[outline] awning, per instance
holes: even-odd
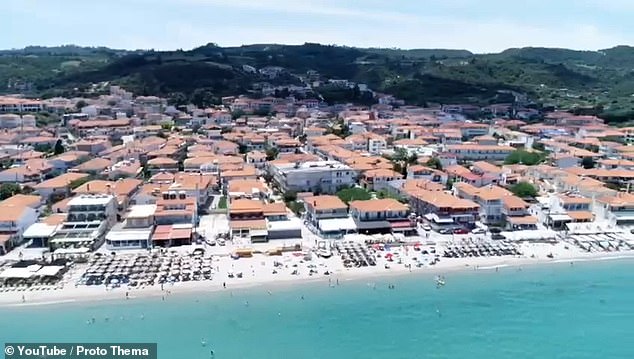
[[[449,224],[454,223],[453,219],[451,218],[440,218],[437,214],[433,213],[429,213],[423,216],[427,219],[427,220],[432,221],[435,223],[442,224]]]
[[[377,220],[379,221],[355,221],[356,225],[358,229],[374,229],[387,228],[391,228],[390,223],[390,222],[382,220]]]
[[[572,219],[569,215],[565,214],[552,214],[548,217],[553,221],[571,221]]]
[[[323,232],[332,232],[350,230],[356,230],[357,227],[355,222],[352,218],[348,217],[340,218],[323,219],[318,221],[319,228]]]
[[[404,221],[398,221],[390,222],[390,225],[392,229],[402,229],[400,230],[414,228],[414,226],[411,221],[406,220]]]
[[[250,230],[249,232],[249,236],[252,237],[267,236],[268,234],[268,230]]]
[[[625,215],[621,215],[615,214],[615,218],[617,222],[626,221],[634,221],[634,214]]]
[[[520,217],[507,216],[506,218],[509,223],[516,225],[522,225],[537,224],[537,218],[533,216],[527,215],[529,216],[518,216]]]
[[[6,269],[0,273],[0,278],[20,278],[24,279],[25,278],[29,278],[35,275],[35,272],[30,271],[28,268],[8,268]]]
[[[55,276],[65,267],[63,266],[43,266],[42,268],[35,273],[35,275],[40,276]]]

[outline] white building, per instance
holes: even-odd
[[[37,221],[37,213],[36,209],[26,206],[17,206],[3,205],[0,209],[0,231],[4,234],[8,234],[12,236],[14,245],[20,242],[24,231],[30,226]]]
[[[486,145],[466,144],[447,145],[447,152],[455,155],[458,160],[484,160],[503,161],[509,154],[515,150],[513,147],[507,146]]]
[[[106,236],[106,245],[108,249],[132,249],[147,248],[151,247],[150,239],[154,226],[154,216],[157,206],[153,204],[147,205],[135,205],[130,207],[130,210],[124,222],[116,224]]]
[[[25,115],[21,116],[14,114],[4,114],[0,116],[0,128],[7,128],[30,127],[36,127],[36,118],[32,115]]]
[[[106,231],[116,222],[117,206],[115,197],[111,195],[99,194],[101,195],[82,195],[75,197],[68,202],[68,213],[66,221],[60,227],[53,238],[50,242],[53,249],[75,247],[73,248],[81,247],[95,249],[100,245]]]
[[[384,138],[369,138],[368,141],[368,149],[367,147],[368,152],[372,153],[373,154],[381,154],[382,152],[383,151],[387,149],[387,143]]]
[[[44,105],[41,101],[7,96],[0,96],[0,113],[13,113],[34,112],[38,112],[44,109]]]
[[[312,161],[301,163],[295,163],[273,164],[269,166],[274,180],[283,191],[309,192],[322,193],[333,193],[341,188],[348,187],[356,183],[357,171],[348,166],[337,161]]]

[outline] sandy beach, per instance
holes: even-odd
[[[123,301],[149,297],[159,297],[168,302],[171,296],[189,293],[212,293],[220,291],[229,291],[258,286],[267,291],[273,291],[277,288],[300,283],[310,283],[321,282],[325,285],[336,285],[342,281],[355,280],[373,280],[398,275],[444,275],[457,271],[481,271],[502,270],[507,267],[518,267],[548,263],[571,262],[625,258],[634,258],[633,251],[587,253],[578,248],[564,243],[548,244],[520,243],[521,256],[442,258],[437,264],[417,266],[413,264],[421,260],[421,254],[413,249],[397,248],[391,251],[398,259],[389,262],[383,255],[378,257],[376,266],[356,268],[345,268],[339,256],[329,258],[316,258],[310,261],[303,261],[301,257],[286,253],[282,256],[269,256],[257,254],[250,258],[232,259],[227,256],[216,256],[213,260],[215,273],[212,280],[180,282],[136,288],[124,286],[109,290],[103,285],[96,286],[76,285],[89,264],[76,264],[74,268],[63,277],[64,287],[60,289],[40,290],[10,291],[0,293],[0,306],[26,306],[109,300],[119,300]],[[231,273],[244,273],[241,278],[227,276]],[[274,267],[274,262],[282,262],[283,266]],[[310,275],[310,268],[315,271]]]

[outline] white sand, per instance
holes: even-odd
[[[142,288],[129,288],[125,286],[112,290],[106,290],[104,286],[74,286],[88,265],[78,265],[64,277],[64,289],[41,291],[13,291],[0,293],[0,306],[24,306],[74,302],[109,300],[133,300],[144,297],[165,297],[166,301],[173,295],[196,292],[200,293],[222,291],[257,286],[261,286],[266,290],[275,290],[276,286],[302,282],[320,281],[324,283],[349,280],[374,278],[389,275],[426,274],[443,274],[458,270],[493,270],[497,267],[522,266],[542,263],[567,262],[629,257],[634,258],[634,251],[589,253],[565,243],[549,244],[532,244],[521,244],[522,256],[443,258],[434,266],[426,265],[416,268],[413,258],[422,256],[421,252],[415,251],[411,247],[406,251],[401,248],[394,248],[391,252],[396,253],[394,261],[389,262],[382,256],[377,259],[377,265],[372,267],[352,268],[345,268],[340,258],[336,256],[327,259],[317,258],[301,264],[302,258],[288,253],[283,256],[274,256],[256,255],[252,258],[245,258],[234,260],[228,257],[214,257],[214,268],[218,268],[213,280],[181,282],[164,285],[164,290],[158,285]],[[285,267],[278,270],[278,274],[273,274],[275,261],[284,263]],[[229,278],[227,272],[243,272],[243,278]],[[316,265],[317,274],[310,276],[308,265]],[[299,275],[291,274],[294,269],[298,269]],[[327,270],[332,273],[328,276],[323,274]],[[130,299],[125,299],[128,291]],[[547,258],[550,253],[554,258]],[[222,285],[226,282],[226,290]],[[386,269],[386,263],[390,268]],[[412,264],[411,269],[407,265]]]

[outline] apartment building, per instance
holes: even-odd
[[[157,205],[132,205],[123,222],[117,223],[105,236],[107,248],[112,250],[125,249],[133,249],[150,248],[152,244],[151,239],[155,221],[154,216]]]
[[[372,233],[388,233],[397,232],[406,234],[413,233],[416,229],[416,225],[408,216],[408,206],[390,198],[386,199],[377,199],[361,201],[352,201],[349,203],[350,209],[350,217],[354,220],[358,232],[367,234]]]
[[[448,175],[442,171],[436,170],[432,168],[420,165],[411,165],[407,167],[407,179],[422,179],[437,183],[446,184],[448,179]]]
[[[591,210],[592,200],[588,198],[563,195],[553,195],[549,197],[548,206],[548,214],[546,220],[546,224],[553,229],[566,229],[565,225],[568,223],[579,223],[592,222],[594,219],[594,215]]]
[[[306,219],[320,234],[323,238],[339,238],[346,234],[355,232],[357,228],[355,222],[348,214],[348,206],[336,196],[330,195],[321,195],[304,198],[304,204],[306,211]]]
[[[68,213],[66,220],[57,230],[55,234],[49,242],[51,249],[54,251],[61,248],[76,248],[80,247],[92,250],[96,249],[102,242],[105,234],[112,226],[116,221],[117,210],[115,196],[103,194],[101,195],[80,195],[73,198],[67,203]]]
[[[5,96],[0,96],[0,113],[12,113],[35,112],[39,112],[44,109],[44,105],[42,101],[15,97]]]
[[[479,213],[480,221],[486,224],[493,224],[502,222],[504,218],[502,211],[503,202],[502,201],[503,197],[508,196],[512,196],[512,193],[501,187],[491,185],[483,187],[475,187],[466,183],[456,183],[453,187],[454,192],[458,197],[470,200],[478,204],[480,212]]]
[[[164,191],[156,201],[155,221],[157,225],[172,225],[176,224],[189,225],[190,229],[196,225],[198,220],[197,202],[195,197],[188,197],[186,191]]]
[[[513,147],[507,146],[486,145],[466,144],[447,145],[447,152],[456,155],[458,160],[473,161],[487,160],[494,161],[503,161],[509,154],[515,150]]]
[[[23,116],[11,113],[6,114],[0,114],[0,128],[6,129],[9,128],[17,128],[32,127],[36,127],[36,120],[35,116],[31,115],[21,115]],[[0,109],[0,113],[2,112]]]
[[[620,192],[613,196],[605,196],[597,198],[594,208],[597,214],[597,219],[606,220],[617,225],[634,225],[634,194]]]
[[[262,201],[249,199],[233,199],[229,205],[229,218],[230,236],[235,237],[244,238],[251,242],[265,242],[272,239],[297,238],[301,238],[301,222],[297,217],[289,218],[285,204],[281,202],[271,203],[263,203]]]
[[[416,190],[410,192],[410,208],[418,214],[428,219],[434,226],[441,227],[453,227],[458,225],[470,228],[475,227],[475,221],[479,219],[479,205],[473,201],[456,197],[443,191]]]
[[[337,161],[311,161],[300,163],[288,163],[270,164],[269,169],[273,176],[273,179],[282,191],[310,192],[319,193],[333,193],[342,188],[348,187],[356,183],[357,172],[349,166]]]
[[[365,188],[371,191],[379,191],[387,189],[391,181],[403,179],[403,175],[390,169],[377,169],[365,171],[361,176],[360,179],[360,184]]]

